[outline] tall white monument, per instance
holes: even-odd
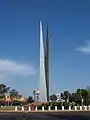
[[[43,38],[43,34],[42,30],[43,32],[42,27],[42,23],[40,20],[40,101],[43,102],[47,102],[47,98],[46,87],[46,83],[45,70],[45,61],[44,56],[45,58],[44,53],[44,49]]]

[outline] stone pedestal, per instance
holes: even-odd
[[[39,110],[38,109],[36,105],[35,111]]]
[[[62,110],[64,110],[64,106],[62,106]]]
[[[44,111],[44,106],[42,106],[42,111]]]
[[[77,110],[77,106],[75,106],[75,110]]]
[[[23,105],[21,110],[24,111],[24,108]]]
[[[17,106],[15,106],[15,111],[17,111]]]
[[[89,111],[90,109],[90,104],[88,107]]]
[[[84,110],[87,110],[87,106],[84,106]]]
[[[80,106],[80,110],[82,110],[82,106]]]
[[[57,106],[55,106],[55,111],[57,111]]]
[[[69,106],[69,110],[71,110],[71,106]]]
[[[28,110],[31,111],[31,107],[29,105]]]
[[[49,105],[48,108],[49,112],[51,109],[51,107]]]

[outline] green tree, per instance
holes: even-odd
[[[25,101],[28,103],[33,103],[34,101],[32,96],[29,96],[27,100]]]
[[[71,93],[69,99],[70,102],[76,102],[77,100],[77,93]]]
[[[69,102],[69,91],[64,91],[64,100],[67,101],[68,100]]]
[[[54,94],[50,96],[50,100],[54,102],[55,101],[57,100],[57,96]]]
[[[77,89],[76,92],[76,103],[80,104],[81,106],[82,100],[82,94],[81,89]]]
[[[88,101],[88,90],[86,89],[77,89],[76,94],[77,92],[77,98],[76,98],[78,102],[79,103],[83,105],[83,104],[86,105],[87,105]],[[83,100],[83,101],[82,102],[82,100]]]
[[[19,99],[23,97],[22,96],[20,93],[18,96]]]
[[[84,100],[84,104],[87,105],[88,99],[88,91],[85,89],[81,89],[82,99]]]
[[[0,85],[0,99],[5,99],[5,93],[8,93],[10,89],[10,87],[5,86],[7,85],[1,84]]]
[[[19,95],[17,90],[13,89],[10,91],[10,97],[11,99],[15,99],[19,98]]]
[[[64,99],[64,95],[65,94],[61,93],[61,98]]]
[[[90,103],[90,90],[87,90],[88,94],[87,99],[88,103],[87,101],[88,106]]]

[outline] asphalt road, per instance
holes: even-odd
[[[44,113],[34,113],[36,112],[32,113],[0,113],[0,120],[90,120],[90,112],[89,111],[87,112],[58,112],[46,113],[48,112]]]

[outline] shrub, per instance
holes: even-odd
[[[14,103],[11,105],[16,106],[17,106],[21,105],[21,102],[16,100],[12,102]]]
[[[56,109],[55,108],[56,105],[58,110],[59,108],[59,110],[62,109],[62,103],[60,102],[52,102],[50,105],[52,110]]]
[[[38,110],[42,110],[42,106],[44,106],[44,109],[47,110],[48,110],[48,106],[50,105],[50,102],[46,102],[48,103],[42,103],[42,104],[37,106],[38,108]]]
[[[53,102],[50,104],[51,110],[53,110],[55,109],[55,102]]]
[[[38,106],[37,107],[38,110],[42,110],[42,105],[40,105]]]
[[[48,110],[48,106],[50,105],[49,101],[48,103],[44,103],[44,109],[47,110]]]
[[[69,102],[65,102],[63,103],[64,109],[68,109],[69,107]]]
[[[73,109],[75,105],[75,102],[73,102],[69,104],[71,107],[71,109]]]
[[[42,104],[37,106],[38,108],[38,110],[42,110],[42,106],[44,106],[44,109],[47,110],[48,110],[49,105],[51,108],[51,110],[55,110],[55,106],[57,106],[57,109],[60,110],[62,109],[62,105],[63,105],[65,109],[69,109],[69,107],[70,105],[72,109],[75,105],[75,103],[63,102],[64,103],[60,102],[46,102],[48,103],[44,103]]]
[[[57,106],[56,104],[57,108],[57,109],[61,110],[62,108],[62,103],[61,102],[57,102]]]

